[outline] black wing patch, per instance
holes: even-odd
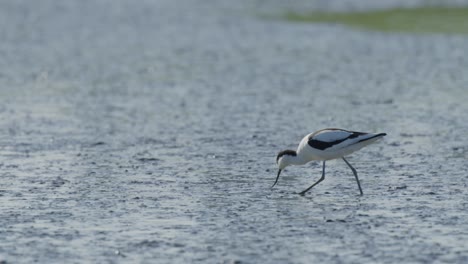
[[[358,132],[349,132],[352,133],[348,137],[341,139],[333,141],[328,142],[319,140],[313,139],[313,136],[309,138],[308,143],[308,145],[315,149],[324,150],[333,146],[339,144],[344,141],[348,139],[352,139],[362,135],[367,134],[368,133]]]
[[[352,133],[348,138],[350,139],[355,138],[359,136],[367,134],[368,133],[360,132],[352,132]]]
[[[361,142],[369,140],[377,137],[385,136],[388,134],[384,133],[379,133],[381,134],[378,134],[374,136],[360,140],[359,139],[358,143]]]
[[[317,149],[324,150],[340,143],[347,139],[346,137],[345,139],[337,140],[336,141],[326,142],[313,139],[309,139],[308,144],[313,148]]]

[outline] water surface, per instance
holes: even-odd
[[[0,85],[0,176],[0,260],[10,263],[116,262],[143,263],[295,263],[432,262],[463,263],[468,260],[467,173],[468,143],[466,139],[468,40],[465,36],[421,35],[364,32],[332,25],[290,23],[259,18],[246,11],[285,8],[281,3],[214,1],[86,1],[60,2],[40,1],[1,2]],[[361,197],[350,169],[341,160],[327,164],[327,179],[303,197],[296,194],[320,178],[320,163],[286,169],[275,190],[269,190],[276,176],[275,158],[278,151],[295,147],[305,134],[326,127],[340,127],[352,130],[389,133],[384,140],[351,156],[349,160],[358,171],[365,196]]]

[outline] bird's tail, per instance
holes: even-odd
[[[363,138],[358,141],[358,142],[362,142],[374,139],[373,141],[374,141],[387,135],[386,133],[381,133],[377,134],[369,134],[368,137]]]

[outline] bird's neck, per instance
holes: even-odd
[[[308,161],[306,160],[302,157],[298,155],[294,156],[288,156],[288,158],[287,162],[291,165],[302,165],[307,163]]]

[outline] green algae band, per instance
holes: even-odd
[[[380,10],[376,11],[341,13],[326,13],[322,12],[300,13],[288,13],[284,16],[288,21],[323,23],[337,23],[365,29],[389,32],[429,33],[439,33],[468,34],[468,7],[451,8],[431,7],[424,7],[420,8]]]

